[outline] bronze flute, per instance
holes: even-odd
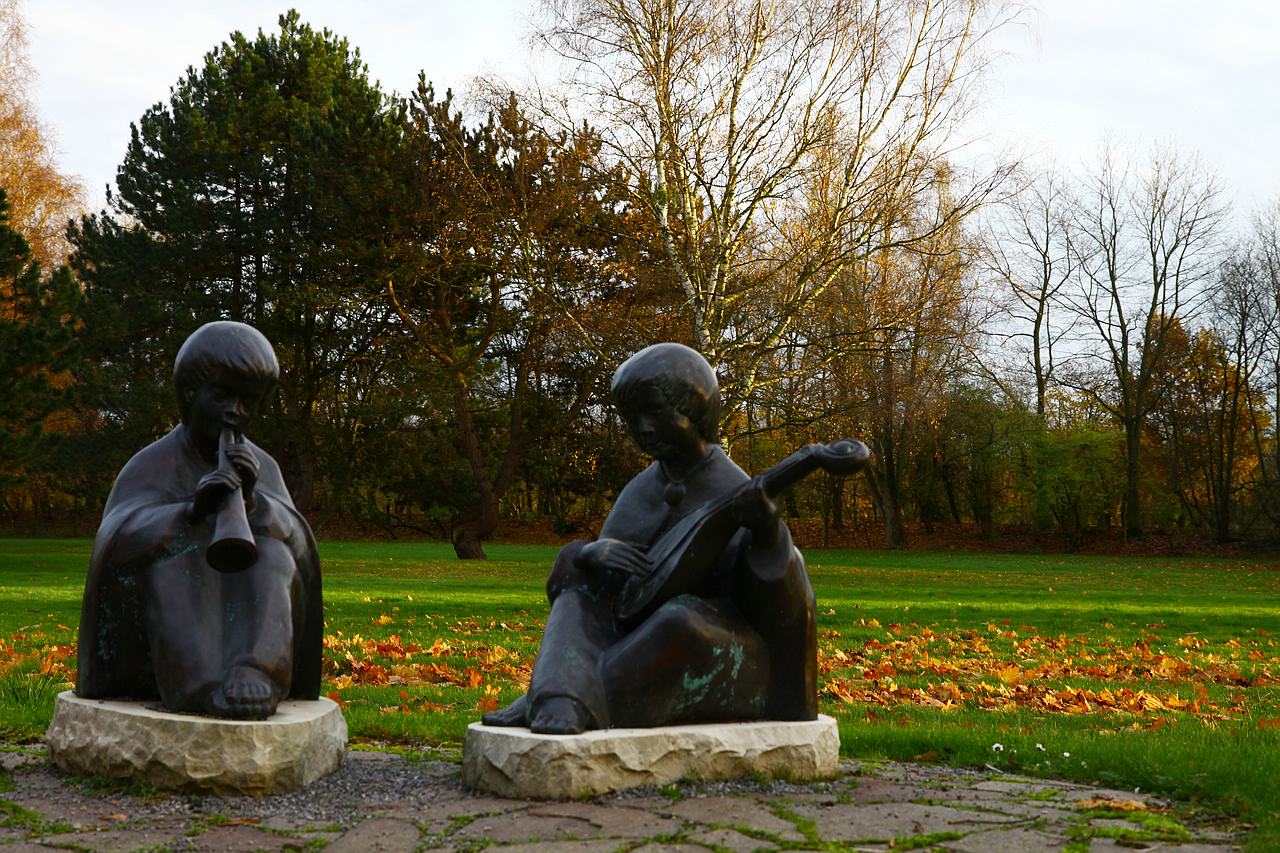
[[[218,571],[226,573],[240,572],[257,561],[258,550],[247,519],[246,502],[248,496],[246,487],[241,493],[228,495],[226,500],[215,516],[213,536],[206,551],[206,559],[209,565]],[[240,440],[232,429],[226,428],[220,432],[219,442],[218,465],[220,469],[230,468],[231,464],[227,458],[227,447]]]

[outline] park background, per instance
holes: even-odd
[[[988,88],[1010,30],[1035,26],[1022,5],[970,1],[547,3],[528,24],[544,72],[517,84],[491,74],[450,93],[422,78],[376,83],[344,36],[294,12],[262,28],[211,29],[167,94],[137,114],[105,197],[64,171],[39,98],[19,0],[0,0],[0,385],[0,732],[11,741],[39,738],[56,694],[75,678],[75,628],[91,536],[115,474],[128,457],[175,424],[172,359],[187,334],[212,318],[242,319],[264,331],[282,357],[282,384],[250,435],[281,462],[292,492],[320,536],[326,583],[325,692],[342,704],[357,743],[418,751],[455,745],[467,723],[525,689],[545,612],[541,588],[557,542],[594,534],[620,487],[644,464],[607,401],[612,368],[652,341],[686,341],[708,354],[724,383],[723,442],[745,469],[758,472],[808,441],[863,438],[876,454],[865,478],[814,477],[787,497],[783,512],[806,552],[818,599],[822,711],[837,716],[846,753],[1078,778],[1190,799],[1197,817],[1255,824],[1256,849],[1280,845],[1275,550],[1280,540],[1280,201],[1265,157],[1238,187],[1166,129],[1128,139],[1076,126],[1092,143],[1062,160],[992,142],[979,119],[1001,105]],[[1178,840],[1182,813],[1149,814],[1120,841]],[[1203,117],[1195,133],[1265,141],[1276,119],[1250,135]],[[1217,47],[1249,56],[1248,38]]]
[[[354,44],[291,13],[256,35],[208,33],[210,52],[173,83],[169,97],[139,115],[104,207],[86,211],[84,186],[58,170],[55,146],[39,116],[20,2],[5,7],[3,118],[9,227],[5,264],[0,523],[10,531],[88,534],[123,460],[175,423],[169,367],[179,344],[198,324],[219,317],[248,321],[269,335],[283,359],[282,386],[251,436],[280,460],[293,495],[322,537],[425,537],[453,542],[460,556],[477,557],[491,538],[551,542],[593,533],[621,485],[643,464],[607,403],[610,372],[627,354],[659,339],[693,343],[717,366],[724,388],[723,443],[744,468],[758,472],[806,441],[861,437],[876,453],[869,477],[815,479],[789,496],[785,510],[803,544],[1181,551],[1217,545],[1272,548],[1280,530],[1280,324],[1280,208],[1259,173],[1242,203],[1201,156],[1166,137],[1118,141],[1099,129],[1092,154],[1056,164],[985,140],[975,118],[1000,107],[987,88],[1011,32],[1036,25],[1023,5],[985,2],[864,4],[550,3],[525,23],[542,58],[540,77],[472,79],[464,97],[433,89],[429,67],[400,94],[370,79]]]

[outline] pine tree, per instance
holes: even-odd
[[[173,421],[175,414],[167,386],[176,348],[200,323],[233,318],[256,326],[275,344],[283,368],[277,411],[260,420],[255,438],[277,454],[298,504],[309,504],[318,460],[359,392],[350,387],[354,370],[366,375],[378,341],[385,335],[390,312],[380,295],[391,269],[389,241],[401,186],[394,173],[402,123],[396,106],[370,80],[357,51],[328,31],[315,32],[291,11],[279,19],[280,32],[251,39],[236,32],[173,86],[168,104],[155,104],[137,123],[106,212],[84,219],[72,234],[75,267],[85,282],[87,299],[86,345],[96,370],[87,385],[99,392],[96,409],[119,413],[120,445],[132,448]]]

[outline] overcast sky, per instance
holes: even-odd
[[[1258,0],[1032,0],[1023,25],[1004,30],[997,43],[1005,54],[995,67],[973,132],[1072,167],[1095,151],[1105,135],[1139,148],[1161,141],[1201,152],[1241,209],[1280,197],[1280,3]],[[246,0],[176,3],[164,0],[26,0],[32,62],[39,76],[36,97],[39,112],[56,133],[62,168],[83,178],[92,206],[100,206],[125,150],[130,127],[149,106],[168,98],[169,87],[232,31],[272,30],[285,4]],[[408,91],[422,69],[439,89],[463,90],[474,75],[495,73],[515,78],[528,72],[529,56],[524,40],[532,0],[293,0],[305,21],[349,38],[385,90]]]

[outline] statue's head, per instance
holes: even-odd
[[[232,321],[215,321],[203,325],[188,337],[178,352],[174,367],[174,382],[183,423],[189,422],[193,400],[201,390],[217,383],[233,385],[256,393],[258,404],[273,389],[279,377],[279,364],[271,344],[259,331],[243,323]]]
[[[648,386],[656,388],[673,408],[687,417],[696,427],[703,440],[709,443],[718,443],[720,404],[719,386],[714,370],[704,357],[694,349],[678,343],[660,343],[648,347],[632,355],[617,368],[612,381],[611,392],[615,403],[620,410],[625,410],[627,399],[639,389]]]

